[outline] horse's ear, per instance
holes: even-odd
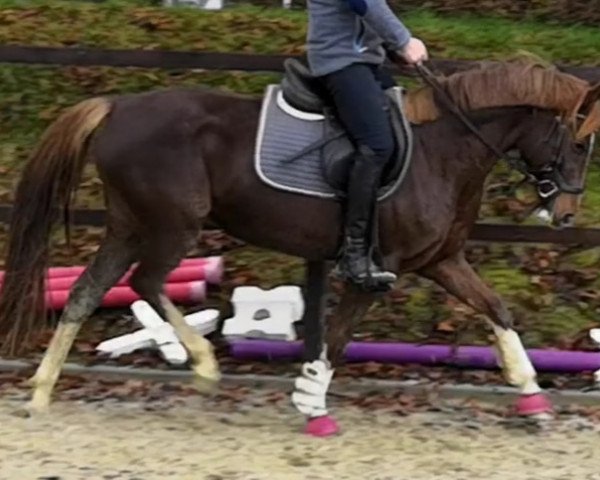
[[[586,138],[590,135],[600,130],[600,99],[592,105],[587,114],[586,118],[581,126],[578,130],[576,134],[576,138],[578,141]]]
[[[600,82],[595,85],[587,87],[583,86],[576,101],[571,104],[568,109],[562,112],[563,119],[572,127],[573,132],[578,134],[577,130],[578,116],[580,115],[587,116],[591,111],[595,105],[596,101],[600,100]]]
[[[590,87],[586,93],[580,106],[578,109],[578,113],[584,115],[586,117],[582,125],[580,126],[575,135],[577,140],[583,140],[591,134],[600,130],[600,82],[595,85]]]
[[[587,112],[593,108],[595,103],[600,100],[600,82],[590,88],[587,93],[585,97],[581,106],[580,113],[587,114]]]

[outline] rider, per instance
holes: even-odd
[[[392,11],[384,0],[308,0],[309,25],[307,40],[307,56],[311,73],[319,78],[334,105],[338,118],[357,148],[347,186],[344,225],[344,244],[338,265],[343,277],[360,286],[387,286],[396,281],[396,275],[383,269],[374,262],[371,246],[371,230],[377,192],[384,168],[395,152],[395,141],[383,89],[390,87],[380,69],[388,52],[410,64],[416,64],[428,59],[427,49],[422,41],[414,37]]]

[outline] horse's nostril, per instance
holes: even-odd
[[[571,227],[574,225],[575,221],[575,215],[571,214],[567,214],[562,218],[561,223],[561,225],[565,227]]]

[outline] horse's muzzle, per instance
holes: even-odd
[[[569,228],[575,226],[575,214],[569,213],[560,216],[554,216],[553,218],[552,225],[557,228],[561,229],[562,228]]]

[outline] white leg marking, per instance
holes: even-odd
[[[518,387],[521,394],[528,395],[540,393],[541,389],[537,383],[536,378],[536,372],[523,346],[519,336],[513,329],[505,329],[497,325],[493,325],[494,332],[497,340],[496,346],[500,362],[503,368],[505,377],[509,383]]]
[[[72,345],[81,326],[79,322],[59,322],[58,326],[39,366],[34,376],[30,381],[34,388],[32,398],[28,405],[31,410],[42,411],[47,409],[50,403],[53,390]]]

